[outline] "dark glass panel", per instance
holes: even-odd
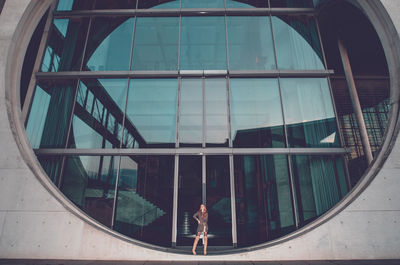
[[[111,226],[112,213],[113,209],[113,203],[115,195],[115,184],[117,173],[118,157],[104,156],[73,156],[71,157],[67,157],[62,181],[61,190],[70,200],[89,215],[101,223],[109,227]]]
[[[98,17],[93,19],[86,49],[83,70],[101,71],[129,70],[129,66],[134,19],[126,17]]]
[[[313,2],[313,0],[270,0],[270,7],[273,8],[277,7],[282,8],[280,7],[297,8],[310,8],[314,7]]]
[[[281,78],[282,95],[289,145],[291,147],[338,147],[340,144],[338,138],[335,116],[327,79],[323,78]]]
[[[180,69],[187,70],[219,70],[227,68],[226,47],[225,18],[223,17],[182,17],[181,32],[180,64]]]
[[[57,11],[62,11],[81,10],[89,10],[93,8],[93,5],[96,0],[59,0],[58,6],[57,7]]]
[[[130,81],[128,96],[125,127],[138,144],[140,148],[159,148],[166,147],[171,148],[175,147],[176,137],[176,123],[177,101],[177,92],[178,84],[177,79],[136,79]]]
[[[80,70],[85,42],[87,34],[89,19],[87,18],[71,18],[69,19],[54,19],[53,23],[50,29],[48,42],[43,59],[41,69],[42,72],[54,72],[63,71]]]
[[[112,0],[114,1],[106,0],[96,0],[95,9],[135,9],[137,4],[137,0]],[[86,1],[88,0],[83,0]]]
[[[53,156],[55,157],[49,156],[45,156],[43,157],[38,157],[39,162],[49,178],[56,185],[58,185],[59,180],[60,176],[60,172],[62,163],[62,157],[58,156]]]
[[[182,246],[192,246],[197,230],[197,223],[192,217],[194,213],[198,211],[202,202],[202,156],[180,156],[179,159],[178,188],[178,193],[177,236],[177,245]]]
[[[284,235],[294,230],[295,228],[292,203],[287,158],[285,155],[258,155],[254,156],[246,155],[244,156],[235,156],[234,161],[235,189],[238,244],[241,247],[259,244]]]
[[[133,65],[133,70],[177,70],[178,64],[178,52],[179,30],[179,17],[139,17],[136,21],[135,39],[134,44],[134,49],[132,61]]]
[[[267,8],[268,6],[268,0],[226,0],[226,8]]]
[[[280,16],[278,17],[272,16],[272,22],[276,47],[278,69],[304,70],[311,69],[325,69],[319,40],[316,28],[314,17],[300,16]]]
[[[151,8],[158,9],[179,9],[180,7],[180,0],[139,0],[138,7],[140,9],[147,9]]]
[[[234,147],[284,147],[283,120],[280,99],[278,83],[277,79],[260,79],[253,78],[249,79],[230,79],[231,101],[231,129],[233,144]]]
[[[229,158],[228,156],[206,156],[206,204],[208,212],[208,223],[209,227],[208,236],[209,236],[208,245],[213,246],[227,246],[232,245],[232,223],[231,202],[230,181]]]
[[[173,192],[174,166],[174,156],[127,156],[121,158],[121,164],[118,187],[118,193],[116,209],[116,213],[114,229],[119,232],[128,236],[145,242],[168,247],[171,246],[172,220]]]
[[[28,137],[33,148],[65,148],[67,135],[76,87],[76,81],[70,80],[47,80],[38,82],[35,91],[30,112],[27,120],[26,131]]]
[[[181,79],[180,100],[180,118],[179,139],[181,147],[190,146],[201,146],[203,138],[203,106],[202,79]]]
[[[182,2],[182,8],[224,8],[224,0],[181,0]]]
[[[112,0],[114,1],[106,0],[59,0],[59,5],[58,3],[57,11],[65,11],[78,10],[99,9],[135,9],[136,7],[137,0]]]
[[[127,79],[88,79],[80,82],[78,90],[71,131],[70,136],[70,140],[68,146],[71,148],[118,148],[120,144],[123,117],[126,95]]]
[[[229,143],[228,114],[227,85],[227,79],[205,79],[205,116],[206,142],[206,146],[215,147],[228,147]]]
[[[260,17],[254,16],[246,17],[232,16],[227,18],[229,60],[229,69],[234,70],[263,70],[276,69],[273,43],[269,17]]]
[[[330,209],[338,202],[341,196],[338,187],[338,178],[344,176],[344,172],[341,172],[342,168],[336,166],[336,161],[334,157],[329,157],[305,155],[297,155],[292,157],[292,161],[293,175],[295,180],[297,201],[300,221],[301,226],[302,225],[306,224]]]

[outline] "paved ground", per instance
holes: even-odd
[[[261,262],[253,261],[241,262],[227,261],[223,262],[219,261],[148,261],[80,261],[58,260],[4,260],[0,259],[0,264],[15,265],[162,265],[166,264],[171,265],[219,265],[400,265],[400,260],[354,260],[332,261],[281,261]]]

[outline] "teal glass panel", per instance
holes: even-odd
[[[281,78],[282,97],[289,144],[290,147],[338,147],[340,144],[338,139],[338,135],[335,116],[331,97],[328,82],[326,78]]]
[[[61,191],[76,205],[90,216],[106,226],[111,227],[113,208],[113,203],[115,195],[115,184],[118,166],[119,157],[105,156],[71,156],[66,158],[65,168],[63,174],[63,179],[61,187]]]
[[[151,8],[158,9],[179,9],[180,7],[180,0],[139,0],[138,7],[140,9],[147,9]]]
[[[244,247],[262,243],[287,234],[295,229],[289,174],[287,159],[285,155],[243,155],[234,157],[234,169],[236,208],[238,247]]]
[[[185,70],[219,70],[227,68],[226,48],[225,17],[182,17],[181,32],[180,64],[180,69]]]
[[[230,181],[229,158],[228,156],[206,156],[206,203],[209,216],[208,223],[209,228],[208,233],[210,239],[207,244],[210,246],[232,246],[232,223],[231,202]]]
[[[224,4],[224,0],[181,0],[182,2],[182,8],[225,8]]]
[[[54,72],[63,71],[80,70],[85,42],[88,28],[89,20],[88,18],[72,18],[70,19],[54,19],[52,26],[51,24],[48,43],[45,50],[41,67],[41,72]]]
[[[228,147],[229,143],[228,122],[228,110],[227,87],[227,81],[225,78],[221,79],[205,79],[205,111],[206,147]]]
[[[132,61],[133,65],[133,70],[177,70],[178,66],[178,53],[179,31],[179,17],[160,17],[156,18],[152,17],[139,17],[136,21],[136,25],[134,47],[133,57]]]
[[[120,145],[122,125],[126,94],[127,79],[88,79],[80,82],[78,90],[71,130],[70,138],[68,148],[118,148]]]
[[[202,156],[183,156],[179,156],[179,174],[178,172],[179,180],[178,191],[177,226],[177,246],[192,246],[197,230],[197,224],[198,224],[192,216],[199,210],[201,202],[203,204],[202,197]]]
[[[341,196],[341,198],[345,196],[349,191],[349,189],[348,182],[346,177],[344,168],[343,159],[342,157],[337,157],[335,162],[336,164],[336,168],[335,168],[339,184]]]
[[[202,83],[202,79],[186,79],[181,79],[180,98],[180,114],[179,121],[180,119],[179,133],[179,137],[180,147],[201,146],[203,138],[203,102]]]
[[[37,84],[27,122],[26,129],[27,135],[33,148],[65,148],[67,135],[76,87],[76,81],[66,80],[47,80],[45,81],[41,81]]]
[[[343,176],[345,172],[338,172],[343,169],[336,167],[336,161],[334,157],[303,155],[292,156],[292,162],[293,174],[295,182],[300,224],[303,225],[313,220],[333,207],[339,200],[341,196],[338,189],[338,174]]]
[[[38,160],[44,170],[51,181],[57,186],[60,178],[60,174],[62,163],[62,157],[58,156],[42,156],[44,157],[37,156]]]
[[[281,16],[277,17],[273,16],[272,21],[276,46],[277,60],[278,68],[281,69],[300,70],[321,69],[325,69],[320,44],[315,24],[314,17],[300,16]]]
[[[271,8],[276,8],[274,7],[280,8],[284,7],[291,8],[310,8],[314,7],[313,2],[313,0],[270,0],[270,4]]]
[[[125,127],[138,143],[140,148],[161,148],[166,147],[171,148],[175,147],[176,137],[176,124],[177,102],[177,92],[178,84],[177,79],[135,79],[130,81],[127,104]]]
[[[268,6],[268,0],[236,0],[238,1],[232,0],[226,0],[226,8],[267,8]]]
[[[262,17],[254,16],[244,17],[236,16],[227,17],[229,61],[229,70],[265,70],[276,69],[274,50],[269,17],[263,16]]]
[[[83,70],[98,71],[108,71],[129,70],[129,66],[133,28],[134,19],[125,17],[113,17],[109,18],[105,17],[99,17],[93,19],[86,50]]]
[[[231,107],[231,130],[233,143],[233,147],[284,147],[283,120],[278,83],[277,79],[259,79],[255,78],[237,79],[230,79]]]
[[[128,157],[122,157],[119,176],[118,193],[115,217],[114,229],[119,232],[132,238],[153,244],[167,247],[171,247],[172,225],[173,191],[174,169],[174,156],[130,156]]]

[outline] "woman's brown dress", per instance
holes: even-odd
[[[200,221],[197,228],[197,233],[200,232],[208,232],[208,214],[207,212],[204,218],[200,210],[193,215],[193,218]]]

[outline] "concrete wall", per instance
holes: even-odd
[[[378,0],[353,0],[363,7],[373,22],[381,22],[376,27],[384,45],[391,70],[393,118],[389,126],[389,137],[384,146],[392,152],[382,152],[359,186],[335,208],[316,222],[314,227],[307,227],[276,242],[271,242],[268,247],[250,252],[238,254],[198,257],[162,252],[139,246],[88,219],[71,204],[57,190],[45,177],[33,154],[23,133],[18,107],[15,103],[18,96],[18,77],[27,43],[37,20],[33,19],[48,4],[48,0],[7,0],[0,18],[0,258],[76,259],[131,260],[159,260],[163,259],[176,260],[188,259],[215,260],[252,260],[371,259],[400,259],[400,140],[395,141],[397,130],[399,69],[397,62],[399,36],[395,31],[400,30],[400,0],[381,0],[396,27],[391,24],[389,17],[382,19],[378,15],[387,15]],[[379,173],[375,176],[375,169],[381,167]],[[14,137],[20,133],[24,137]]]

